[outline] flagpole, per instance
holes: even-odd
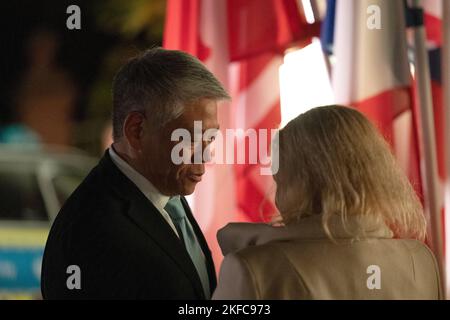
[[[317,0],[310,0],[310,3],[315,23],[317,23],[320,21],[321,17],[320,18],[319,8],[317,2]],[[328,55],[323,49],[322,51],[323,57],[328,75],[328,77],[330,80],[331,82],[331,74],[332,76],[331,68],[331,64],[330,59]]]
[[[413,27],[415,76],[417,85],[416,97],[420,107],[420,117],[423,141],[422,144],[425,169],[425,204],[428,209],[430,217],[431,234],[427,234],[431,241],[432,248],[437,260],[441,277],[441,286],[445,295],[445,276],[442,229],[441,209],[439,204],[437,158],[433,108],[430,79],[430,74],[428,56],[426,45],[425,29],[423,23],[423,14],[421,0],[411,0],[411,9],[415,10],[416,17],[418,21]]]
[[[446,166],[445,189],[445,213],[446,215],[445,224],[450,226],[450,1],[442,1],[442,22],[443,38],[442,57],[441,55],[442,68],[443,102],[445,118],[445,135],[444,140],[445,146]],[[450,228],[445,228],[446,239],[450,239]],[[446,262],[450,261],[448,254],[445,254]],[[450,292],[446,291],[447,297],[450,297]],[[450,286],[447,285],[447,290],[450,290]],[[447,246],[450,242],[446,241]],[[446,285],[448,280],[446,278]]]

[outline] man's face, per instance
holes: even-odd
[[[148,130],[144,130],[142,144],[143,148],[141,157],[143,162],[144,174],[158,189],[162,193],[169,196],[176,195],[188,195],[193,193],[196,185],[200,182],[205,171],[205,166],[203,162],[199,163],[194,163],[194,152],[203,152],[212,140],[202,142],[201,137],[194,137],[194,121],[201,121],[203,131],[210,129],[218,129],[219,126],[217,116],[217,101],[206,99],[202,99],[187,105],[186,104],[184,112],[180,117],[170,122],[163,128],[155,132]],[[180,141],[171,141],[172,132],[177,129],[185,129],[189,131],[192,139],[190,154],[191,159],[190,163],[183,163],[176,165],[171,158],[172,149]],[[198,147],[194,150],[194,144]],[[202,146],[199,150],[198,145]]]

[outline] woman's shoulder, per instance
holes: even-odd
[[[224,256],[234,254],[234,258],[246,260],[250,264],[252,260],[259,261],[266,259],[277,259],[294,258],[299,261],[304,260],[304,256],[320,260],[324,254],[329,258],[350,252],[356,256],[366,256],[370,258],[380,255],[380,259],[390,253],[408,261],[412,259],[422,266],[430,267],[435,264],[435,257],[427,245],[420,241],[411,239],[394,239],[390,234],[381,232],[373,233],[371,237],[360,239],[354,239],[347,237],[342,237],[331,240],[324,234],[317,231],[309,224],[305,226],[274,227],[263,223],[232,223],[219,230],[217,237]]]
[[[285,243],[294,240],[298,240],[299,236],[303,238],[307,234],[298,228],[287,227],[283,226],[274,226],[263,223],[230,223],[218,231],[217,235],[217,239],[223,254],[225,256],[229,253],[259,251],[263,248],[267,248],[276,243],[284,242]]]
[[[298,244],[310,242],[311,243],[323,242],[328,243],[330,242],[329,236],[325,230],[319,214],[302,219],[299,223],[286,226],[274,226],[263,223],[230,223],[218,231],[217,238],[222,251],[223,255],[249,247],[267,244],[274,242],[281,243],[289,243],[294,242]],[[383,225],[374,227],[373,225],[362,224],[354,221],[349,226],[358,231],[362,229],[368,230],[365,235],[371,238],[391,239],[393,235],[390,229]],[[340,225],[340,221],[334,219],[330,229],[334,237],[344,241],[353,238],[353,233],[348,231],[350,229]]]

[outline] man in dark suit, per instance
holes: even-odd
[[[201,121],[202,133],[208,130],[218,130],[217,103],[221,100],[229,98],[219,81],[195,58],[183,52],[153,48],[130,60],[116,75],[113,86],[113,144],[105,153],[102,159],[65,203],[54,222],[47,241],[43,259],[41,288],[44,299],[209,299],[216,285],[215,269],[209,248],[184,196],[192,193],[205,171],[204,162],[209,159],[208,147],[213,139],[210,133],[207,138],[194,136],[194,121]],[[193,139],[178,152],[172,152],[179,142],[173,137],[177,129],[188,134]],[[176,156],[181,156],[184,160],[180,163]],[[195,160],[201,152],[200,162]]]

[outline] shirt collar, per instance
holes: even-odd
[[[118,167],[120,171],[132,181],[144,195],[148,199],[160,210],[164,209],[164,208],[171,197],[164,195],[146,178],[131,166],[123,159],[116,153],[112,145],[109,149],[109,154],[114,164]]]

